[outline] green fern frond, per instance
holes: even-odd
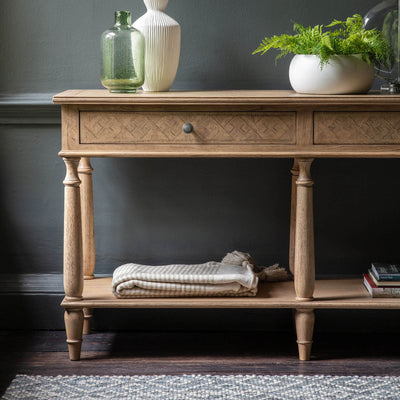
[[[317,55],[320,59],[321,63],[321,67],[328,62],[330,57],[334,55],[341,55],[360,54],[366,62],[377,62],[383,65],[387,66],[391,64],[394,58],[392,49],[382,32],[376,29],[366,30],[363,27],[363,19],[359,14],[355,14],[344,21],[334,19],[329,25],[317,25],[313,27],[306,27],[298,23],[294,23],[293,27],[294,35],[282,34],[263,39],[259,46],[252,54],[264,54],[273,48],[281,51],[276,60],[291,53],[296,54],[300,54]]]

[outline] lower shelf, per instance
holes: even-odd
[[[371,298],[362,283],[362,279],[317,280],[315,286],[314,301],[306,302],[296,302],[293,282],[264,283],[259,286],[259,291],[256,297],[235,297],[173,298],[154,298],[118,299],[111,293],[111,277],[105,278],[96,278],[92,280],[86,280],[84,285],[83,300],[78,302],[64,300],[61,304],[64,307],[101,308],[291,308],[316,309],[400,309],[400,298]]]

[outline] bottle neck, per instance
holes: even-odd
[[[155,11],[165,11],[166,8],[168,3],[168,0],[144,0],[145,5],[148,11],[150,10]]]
[[[115,23],[114,27],[126,27],[131,25],[131,15],[129,11],[116,11],[115,14]]]

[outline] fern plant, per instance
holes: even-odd
[[[363,28],[363,19],[360,15],[356,14],[343,21],[335,20],[328,25],[317,25],[313,27],[306,27],[297,23],[294,24],[294,35],[283,34],[264,39],[253,53],[254,54],[260,53],[262,55],[271,49],[279,49],[280,53],[276,58],[276,60],[291,53],[297,54],[314,55],[319,56],[321,68],[328,62],[330,57],[334,55],[343,55],[360,54],[363,60],[369,63],[374,62],[382,65],[389,66],[393,60],[393,52],[391,47],[382,32],[376,29],[367,30]]]

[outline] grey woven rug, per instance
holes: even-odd
[[[228,376],[195,375],[173,376],[62,376],[52,377],[17,375],[1,399],[36,400],[67,400],[97,400],[101,399],[114,400],[247,400],[329,400],[333,399],[344,400],[400,400],[400,377],[314,376],[258,376],[254,375]]]

